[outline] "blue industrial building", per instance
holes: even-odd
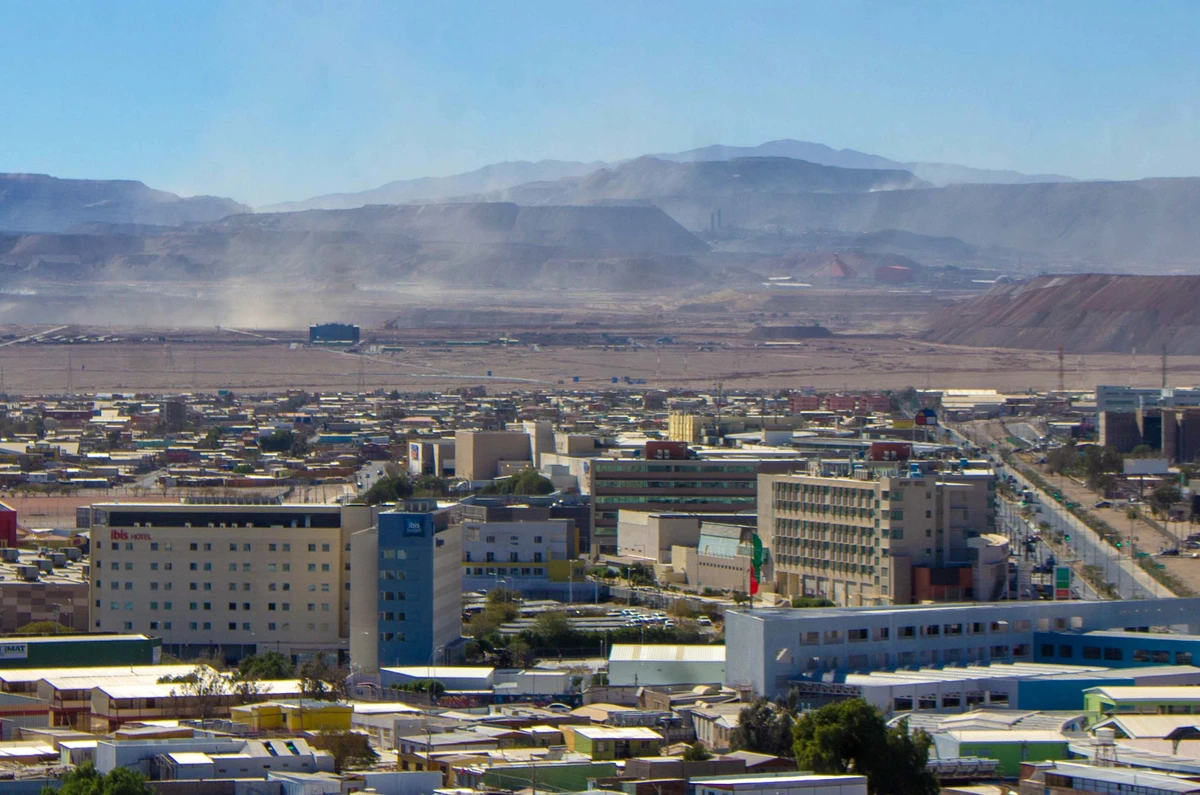
[[[376,526],[351,536],[351,664],[364,672],[375,672],[381,667],[441,664],[454,656],[461,641],[462,526],[449,524],[449,512],[412,501],[404,509],[380,512]]]
[[[357,344],[360,340],[360,327],[356,325],[340,323],[310,324],[309,335],[309,344]]]
[[[1193,660],[1200,661],[1200,636],[1187,634],[1170,634],[1139,631],[1092,631],[1088,632],[1035,632],[1033,648],[1035,661],[1067,664],[1098,665],[1115,668],[1172,665],[1194,665]]]
[[[1189,663],[1200,639],[1200,598],[1176,598],[1093,602],[1077,601],[910,605],[885,607],[792,609],[762,608],[730,610],[725,613],[726,645],[740,650],[727,660],[726,684],[749,694],[773,697],[787,692],[792,683],[827,679],[845,674],[904,669],[1012,664],[1039,662],[1110,668]],[[1119,630],[1170,626],[1190,633],[1174,635]]]

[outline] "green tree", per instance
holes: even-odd
[[[201,665],[196,667],[191,673],[172,679],[180,686],[171,690],[171,695],[191,697],[196,700],[198,717],[204,719],[213,716],[223,697],[233,692],[233,683],[229,677],[209,667]]]
[[[289,452],[296,440],[294,433],[290,430],[281,429],[277,429],[267,436],[259,439],[259,449],[264,452],[277,453],[282,453]]]
[[[448,492],[448,482],[444,479],[431,474],[426,474],[418,478],[413,485],[415,491],[427,496],[438,497],[445,496]]]
[[[209,429],[206,433],[204,439],[197,443],[197,447],[201,449],[216,449],[220,447],[220,441],[223,433],[222,429],[218,427],[214,427]]]
[[[1174,482],[1164,481],[1156,486],[1149,496],[1148,502],[1153,512],[1158,516],[1165,516],[1169,515],[1171,507],[1182,498],[1180,490]]]
[[[254,467],[252,464],[243,462],[238,464],[233,467],[232,472],[235,474],[252,474],[254,471]]]
[[[465,625],[465,635],[480,640],[493,634],[499,627],[502,622],[497,620],[490,610],[485,610],[472,616]]]
[[[335,701],[346,695],[346,682],[348,674],[344,669],[327,662],[324,655],[319,655],[301,665],[299,669],[302,696],[310,699]]]
[[[485,494],[542,495],[551,493],[555,490],[552,482],[538,473],[536,469],[528,468],[512,476],[494,481],[483,488],[481,492]]]
[[[533,468],[524,470],[513,478],[512,493],[516,495],[539,495],[550,494],[555,490],[551,481],[541,475]]]
[[[295,675],[295,667],[289,658],[277,651],[267,651],[262,654],[245,656],[238,665],[238,672],[243,678],[261,680],[278,680],[289,679]]]
[[[682,756],[683,761],[690,762],[696,762],[705,761],[712,758],[712,755],[702,741],[698,740],[687,747]]]
[[[1047,468],[1050,473],[1057,474],[1072,471],[1078,463],[1078,451],[1073,439],[1069,439],[1065,444],[1047,453]]]
[[[561,648],[576,644],[577,640],[576,635],[566,615],[561,612],[546,612],[541,614],[534,620],[533,633],[542,646]]]
[[[119,767],[107,774],[100,774],[91,763],[86,763],[62,776],[61,786],[57,789],[47,785],[42,788],[41,795],[108,795],[152,795],[153,791],[146,783],[145,775],[128,768]]]
[[[799,717],[794,726],[794,754],[799,768],[822,774],[851,774],[866,775],[870,795],[937,795],[940,788],[936,776],[926,768],[931,740],[923,731],[910,733],[906,722],[889,729],[881,713],[861,699],[851,699],[830,704]]]
[[[63,625],[53,620],[43,620],[28,623],[17,628],[13,634],[18,636],[47,635],[64,634],[62,635],[79,634],[79,630]]]
[[[333,756],[335,772],[340,773],[348,767],[367,767],[378,761],[379,756],[370,746],[366,735],[351,731],[324,731],[310,740],[311,745],[318,749],[326,751]]]
[[[739,712],[738,725],[731,735],[731,745],[736,750],[744,750],[784,757],[793,756],[793,719],[790,713],[767,700],[760,698]]]
[[[412,496],[414,490],[412,484],[407,477],[401,474],[380,478],[367,491],[364,496],[364,500],[370,505],[395,502],[407,499]]]

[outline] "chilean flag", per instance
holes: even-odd
[[[759,583],[755,573],[754,566],[749,566],[749,595],[756,595],[759,591]]]

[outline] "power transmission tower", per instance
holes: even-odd
[[[1064,348],[1060,346],[1057,353],[1058,359],[1058,392],[1065,392],[1065,380],[1064,361],[1065,355]]]
[[[1166,390],[1168,385],[1167,368],[1167,347],[1164,342],[1161,349],[1161,373],[1162,389]]]

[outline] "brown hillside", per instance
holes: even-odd
[[[1075,276],[1045,276],[1020,284],[999,285],[985,294],[930,314],[922,338],[934,342],[978,346],[1052,350],[1061,347],[1070,352],[1157,352],[1165,345],[1170,354],[1194,354],[1200,351],[1200,276],[1142,276],[1086,274]]]

